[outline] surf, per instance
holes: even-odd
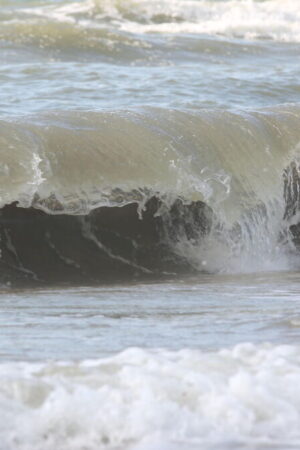
[[[146,107],[133,110],[92,112],[86,111],[59,111],[2,120],[0,124],[1,132],[1,249],[2,283],[98,282],[175,275],[179,272],[208,272],[272,270],[295,267],[299,262],[297,257],[299,196],[299,106],[284,105],[255,111],[230,112],[225,110],[204,110],[194,113],[185,111]]]

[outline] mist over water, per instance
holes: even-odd
[[[300,6],[297,0],[58,0],[0,0],[0,330],[0,450],[145,450],[287,449],[300,447],[299,368],[300,179],[299,174],[300,124]]]

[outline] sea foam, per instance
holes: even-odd
[[[114,356],[103,359],[77,362],[27,363],[2,363],[0,367],[0,408],[2,420],[0,426],[2,448],[8,450],[30,450],[63,448],[67,450],[91,449],[173,449],[177,448],[218,449],[241,447],[246,443],[253,448],[286,448],[300,445],[300,348],[293,346],[281,346],[241,344],[234,347],[214,352],[203,352],[195,350],[183,350],[176,352],[132,348]]]

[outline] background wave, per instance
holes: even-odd
[[[152,1],[118,0],[87,0],[83,1],[48,3],[44,1],[19,3],[4,3],[0,15],[0,42],[33,47],[43,50],[54,51],[53,55],[67,52],[71,54],[87,52],[100,54],[107,58],[114,57],[122,61],[149,56],[149,51],[153,58],[162,46],[170,52],[183,50],[187,52],[210,51],[217,47],[222,48],[222,40],[234,40],[240,44],[250,41],[270,41],[295,43],[300,42],[300,14],[297,2],[290,0],[283,2],[279,0],[256,1],[240,0],[221,1],[193,0]],[[172,40],[185,34],[203,37],[214,37],[215,42],[212,46],[208,40],[197,46],[193,41],[168,42],[168,34]]]
[[[91,41],[98,26],[100,30],[103,25],[135,33],[190,33],[220,35],[249,39],[267,39],[293,42],[299,42],[300,36],[299,16],[300,14],[297,2],[290,0],[284,2],[277,0],[256,1],[240,0],[219,1],[213,0],[182,0],[162,1],[152,0],[148,1],[122,0],[87,0],[66,3],[62,2],[55,4],[44,2],[26,2],[23,8],[16,2],[16,9],[11,2],[3,4],[5,8],[1,14],[2,22],[12,25],[12,31],[18,32],[15,24],[25,21],[34,26],[38,20],[43,19],[49,24],[49,30],[45,27],[45,38],[51,28],[59,23],[64,24],[65,28],[71,27],[85,29],[87,39],[91,31]],[[19,30],[19,36],[28,37],[35,33],[34,28],[26,30]],[[38,26],[35,30],[38,37]],[[51,33],[48,40],[51,42]]]

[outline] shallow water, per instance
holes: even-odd
[[[300,286],[298,273],[278,273],[238,275],[206,275],[162,283],[132,284],[94,288],[33,290],[1,293],[1,323],[0,408],[3,421],[0,427],[6,449],[54,449],[58,444],[67,449],[91,449],[102,448],[125,449],[216,449],[249,448],[253,449],[298,448],[300,441],[299,383],[300,379]]]
[[[78,288],[18,291],[14,292],[2,292],[1,297],[1,325],[2,335],[0,353],[3,360],[30,360],[59,359],[76,360],[108,356],[121,351],[126,347],[161,348],[176,350],[187,348],[215,351],[225,347],[231,347],[241,342],[284,344],[300,344],[300,281],[298,273],[280,272],[279,273],[236,275],[200,275],[196,277],[166,282],[143,284],[130,284],[92,288],[86,287]]]

